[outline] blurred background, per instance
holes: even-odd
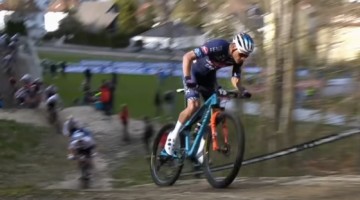
[[[89,69],[94,76],[91,87],[98,88],[103,80],[107,80],[118,76],[113,113],[119,113],[123,104],[128,104],[130,117],[139,119],[145,115],[151,117],[157,122],[174,121],[183,107],[183,96],[172,93],[174,89],[181,87],[181,58],[185,52],[201,45],[208,40],[215,38],[223,38],[230,41],[235,32],[245,31],[253,37],[256,43],[256,48],[243,67],[243,83],[254,96],[251,100],[243,102],[231,101],[227,103],[228,109],[239,113],[246,128],[247,137],[246,158],[287,147],[327,135],[359,127],[360,119],[360,1],[352,0],[116,0],[33,0],[29,1],[15,0],[2,0],[0,6],[0,28],[3,34],[12,35],[19,33],[28,40],[27,47],[34,47],[39,54],[35,56],[40,59],[39,67],[46,83],[58,86],[66,106],[80,104],[75,99],[83,98],[82,88],[84,70]],[[259,164],[250,168],[245,167],[241,173],[249,175],[299,175],[310,174],[319,175],[360,173],[360,138],[356,137],[342,140],[314,149],[308,150],[291,157],[282,158]],[[229,80],[230,74],[229,70],[223,70],[219,75],[220,82],[227,88],[231,88]],[[17,68],[21,59],[25,66],[28,60],[33,60],[35,55],[18,58],[18,64],[13,67]]]

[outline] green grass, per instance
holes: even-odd
[[[13,160],[18,158],[18,156],[39,145],[41,135],[44,133],[44,129],[39,129],[28,126],[18,126],[18,124],[13,122],[4,121],[0,120],[0,159],[4,161],[7,160]]]
[[[73,167],[66,159],[66,139],[62,136],[53,132],[53,130],[46,128],[35,127],[31,125],[21,124],[12,121],[0,120],[0,188],[35,187],[42,183],[48,182],[62,178],[63,173],[68,169]],[[57,166],[63,166],[60,168]]]
[[[134,118],[139,118],[146,115],[154,117],[155,113],[154,98],[158,84],[156,76],[131,75],[119,75],[118,83],[116,92],[115,103],[115,109],[118,113],[122,104],[128,104],[130,115]],[[62,77],[52,79],[48,76],[45,77],[45,82],[49,84],[51,83],[56,85],[59,89],[59,93],[64,101],[66,106],[72,106],[75,98],[82,98],[81,83],[84,79],[82,74],[68,74],[66,78]],[[180,78],[176,77],[172,77],[165,81],[165,83],[159,88],[163,92],[181,87],[182,84]],[[93,90],[97,90],[100,86],[103,79],[111,79],[110,75],[101,74],[97,74],[93,76],[92,86]],[[183,105],[183,97],[180,93],[177,97],[177,114]]]
[[[40,200],[59,199],[79,199],[84,195],[74,190],[42,190],[38,188],[30,186],[22,186],[20,187],[12,187],[0,188],[0,199],[35,199]]]
[[[155,59],[133,58],[116,56],[94,55],[86,54],[68,53],[62,52],[64,53],[53,52],[49,52],[39,51],[38,54],[40,59],[45,59],[54,61],[58,62],[62,61],[71,62],[78,62],[82,60],[100,60],[121,61],[132,61],[151,62],[157,62],[161,59]]]
[[[116,188],[142,184],[151,183],[151,179],[149,165],[149,160],[139,153],[137,153],[137,154],[127,158],[122,166],[116,169],[112,172],[113,177],[116,181],[113,182],[113,186]]]

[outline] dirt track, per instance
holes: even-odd
[[[206,181],[201,180],[184,182],[183,184],[165,188],[159,188],[153,185],[136,187],[125,189],[116,194],[108,193],[110,199],[176,199],[174,200],[181,199],[231,199],[268,200],[272,199],[277,200],[304,199],[318,199],[336,200],[343,199],[359,199],[360,191],[360,176],[354,177],[349,176],[347,177],[325,177],[313,178],[309,177],[291,178],[264,178],[260,179],[256,178],[252,179],[242,179],[236,182],[228,189],[217,190],[210,187]],[[100,192],[100,196],[96,196],[96,199],[107,199],[102,197]]]
[[[40,194],[28,195],[25,197],[20,197],[15,199],[27,199],[45,200],[62,199],[93,200],[103,200],[107,199],[112,200],[133,200],[137,199],[160,200],[172,200],[189,199],[210,200],[214,199],[247,200],[359,200],[360,190],[360,176],[341,176],[337,177],[306,177],[268,178],[247,178],[236,181],[230,188],[224,189],[212,189],[205,180],[200,180],[180,181],[177,185],[170,187],[158,187],[151,184],[114,190],[112,189],[103,189],[99,190],[95,189],[83,191],[67,191],[49,190]]]
[[[72,185],[76,184],[76,172],[69,172],[69,177],[64,177],[63,181],[50,184],[39,194],[35,191],[22,197],[2,197],[0,192],[0,199],[34,199],[38,200],[42,199],[46,200],[59,199],[78,199],[82,200],[89,199],[99,200],[106,199],[154,199],[152,200],[171,199],[177,200],[184,199],[236,199],[240,200],[244,199],[255,200],[304,200],[338,200],[343,199],[356,200],[360,200],[360,176],[303,177],[267,178],[242,178],[233,183],[230,188],[219,190],[211,188],[205,180],[200,180],[178,181],[173,187],[158,187],[153,184],[125,188],[123,189],[114,189],[107,183],[111,182],[108,172],[108,165],[115,161],[120,163],[121,159],[115,159],[122,150],[121,144],[117,144],[120,138],[119,129],[121,128],[116,118],[111,119],[107,119],[94,113],[91,115],[87,114],[94,111],[90,108],[80,107],[78,108],[72,108],[62,111],[65,116],[72,114],[78,117],[93,129],[96,139],[101,143],[100,152],[100,156],[98,159],[98,176],[94,185],[97,186],[87,190],[65,190],[76,188]],[[4,112],[0,112],[0,119],[12,119],[20,122],[31,123],[42,126],[45,118],[34,111],[30,110],[22,110],[24,111]],[[134,121],[131,130],[137,137],[141,132],[141,122]]]

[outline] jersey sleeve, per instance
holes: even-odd
[[[208,56],[210,57],[213,56],[225,54],[228,54],[228,48],[229,44],[227,41],[219,39],[215,39],[205,43],[205,44],[199,47],[194,49],[193,51],[195,54],[197,59],[200,58],[202,58]]]
[[[195,48],[193,51],[195,54],[197,59],[200,58],[201,58],[205,57],[209,55],[209,48],[207,44],[204,44],[203,46]]]
[[[241,76],[241,66],[243,65],[233,65],[232,73],[232,77],[240,78]]]

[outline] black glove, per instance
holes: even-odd
[[[185,84],[187,88],[194,88],[198,85],[197,84],[196,82],[192,80],[190,76],[186,76],[184,77],[185,81]]]

